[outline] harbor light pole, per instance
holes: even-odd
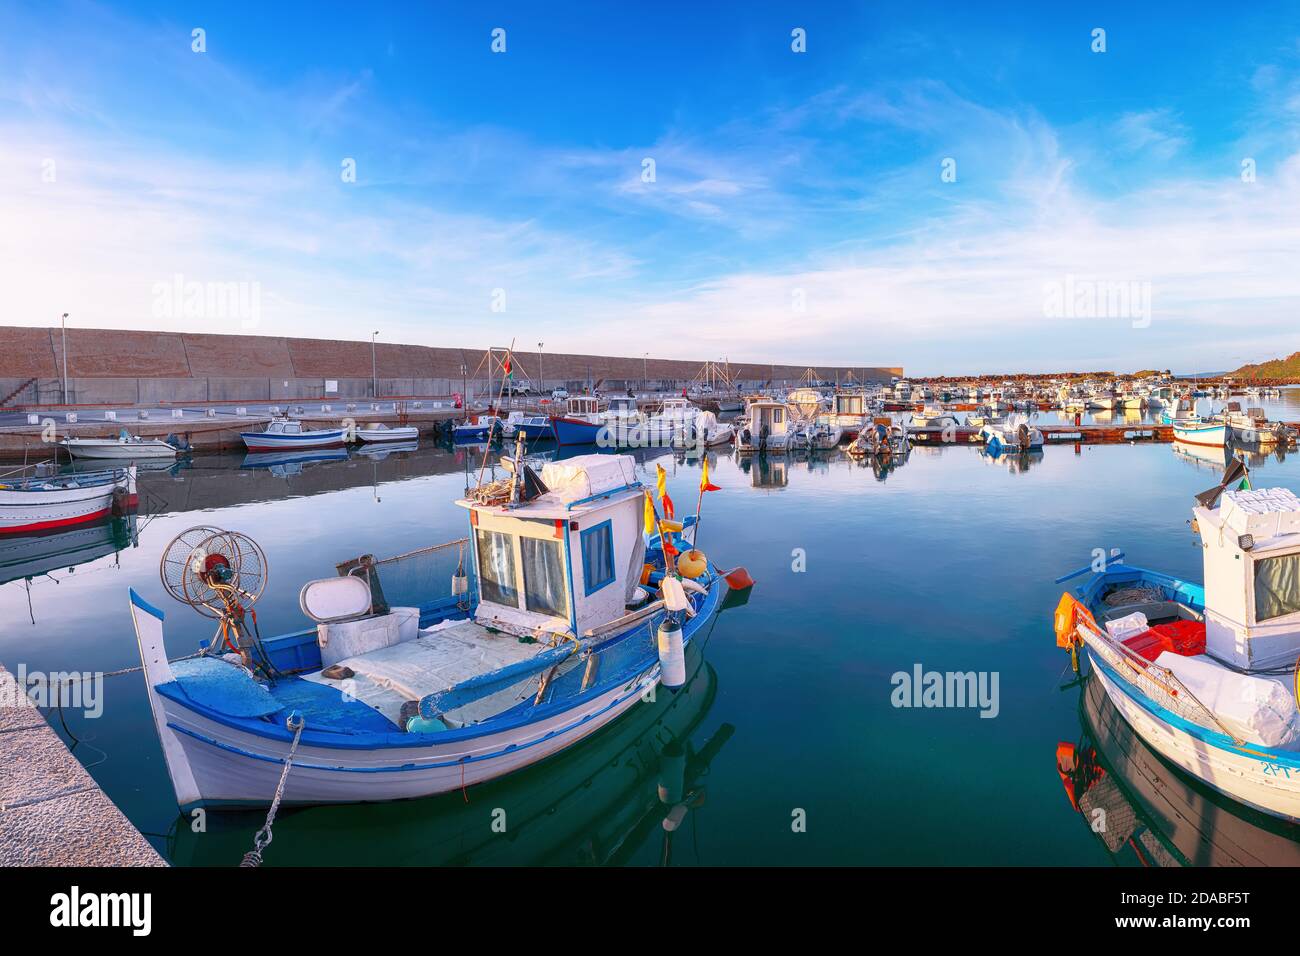
[[[377,399],[378,395],[377,390],[377,369],[375,347],[375,340],[379,332],[375,330],[372,334],[372,396]]]
[[[648,392],[648,352],[643,353],[643,391]]]
[[[538,342],[538,368],[539,376],[538,387],[539,391],[544,391],[544,376],[542,370],[542,351],[544,343],[542,342]]]
[[[61,339],[62,364],[63,376],[63,404],[68,404],[67,352],[66,337],[66,321],[69,315],[68,313],[63,313],[61,317],[61,326],[62,330]]]

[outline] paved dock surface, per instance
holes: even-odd
[[[21,692],[13,675],[0,666],[0,866],[166,866],[166,862],[106,795],[68,749],[27,696]]]

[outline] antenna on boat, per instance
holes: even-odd
[[[160,563],[160,576],[163,586],[174,599],[193,608],[202,615],[219,620],[219,630],[203,653],[219,653],[224,649],[238,654],[250,669],[255,666],[251,651],[256,650],[262,667],[269,677],[274,670],[261,645],[253,605],[264,591],[268,572],[267,558],[261,547],[247,535],[206,526],[196,526],[181,533],[165,548]]]

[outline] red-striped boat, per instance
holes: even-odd
[[[136,471],[134,466],[116,469],[41,477],[27,477],[10,480],[0,480],[0,534],[29,533],[93,521],[109,516],[113,512],[115,496],[120,507],[133,508],[137,502]]]

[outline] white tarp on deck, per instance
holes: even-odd
[[[540,479],[556,497],[563,501],[575,501],[620,488],[635,481],[635,459],[629,455],[611,455],[594,454],[579,456],[545,464]]]

